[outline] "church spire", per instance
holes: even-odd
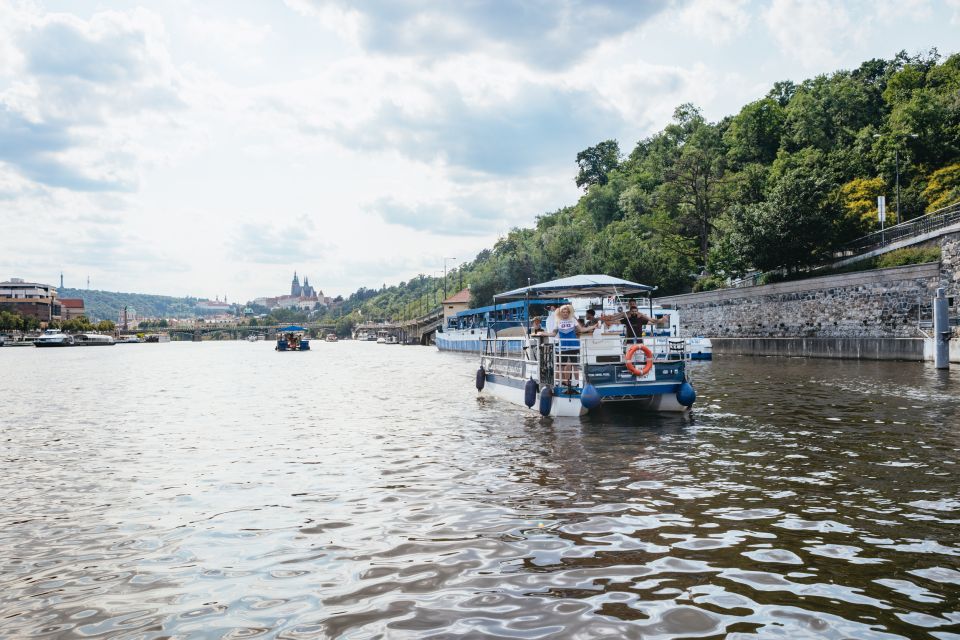
[[[291,296],[301,296],[302,291],[296,271],[295,270],[293,280],[291,286]]]

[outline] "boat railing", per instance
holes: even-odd
[[[482,365],[491,372],[514,377],[528,377],[532,371],[539,369],[539,380],[544,383],[583,388],[591,368],[621,367],[626,364],[626,353],[634,343],[642,343],[651,351],[655,362],[670,362],[683,361],[685,357],[685,339],[664,336],[650,337],[634,340],[617,333],[606,333],[598,335],[586,334],[579,336],[579,346],[565,349],[563,344],[549,341],[545,336],[525,338],[518,336],[483,338]],[[518,343],[522,343],[522,348],[517,348]]]

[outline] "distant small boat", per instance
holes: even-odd
[[[116,340],[117,344],[125,344],[140,343],[144,341],[136,335],[129,335],[120,337],[117,341]]]
[[[63,333],[57,329],[48,329],[33,341],[34,346],[39,347],[59,347],[74,346],[74,337]]]
[[[393,335],[391,335],[386,337],[384,344],[392,345],[395,344],[399,344],[399,340],[397,336]]]
[[[307,330],[303,327],[292,325],[279,329],[275,350],[280,351],[305,351],[310,350],[310,342],[306,335]]]
[[[0,346],[7,347],[26,347],[33,346],[33,338],[16,339],[10,336],[0,336]]]
[[[325,341],[328,342],[337,342],[338,338],[336,334],[334,333],[330,333],[325,337]]]
[[[112,346],[116,344],[113,336],[94,333],[85,333],[74,336],[74,346]]]
[[[255,342],[259,341],[263,339],[261,335],[255,334],[251,334],[246,337],[247,342]]]

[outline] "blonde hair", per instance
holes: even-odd
[[[572,304],[564,304],[566,305],[561,305],[556,309],[555,314],[555,319],[559,321],[563,318],[561,314],[564,309],[568,310],[571,317],[573,317],[574,313],[574,309]]]

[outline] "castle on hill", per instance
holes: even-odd
[[[309,282],[309,278],[305,276],[301,286],[298,275],[295,270],[290,288],[290,293],[275,297],[262,297],[254,299],[252,303],[266,307],[271,310],[276,309],[286,309],[313,310],[319,307],[331,304],[332,299],[324,295],[322,290],[316,290]]]

